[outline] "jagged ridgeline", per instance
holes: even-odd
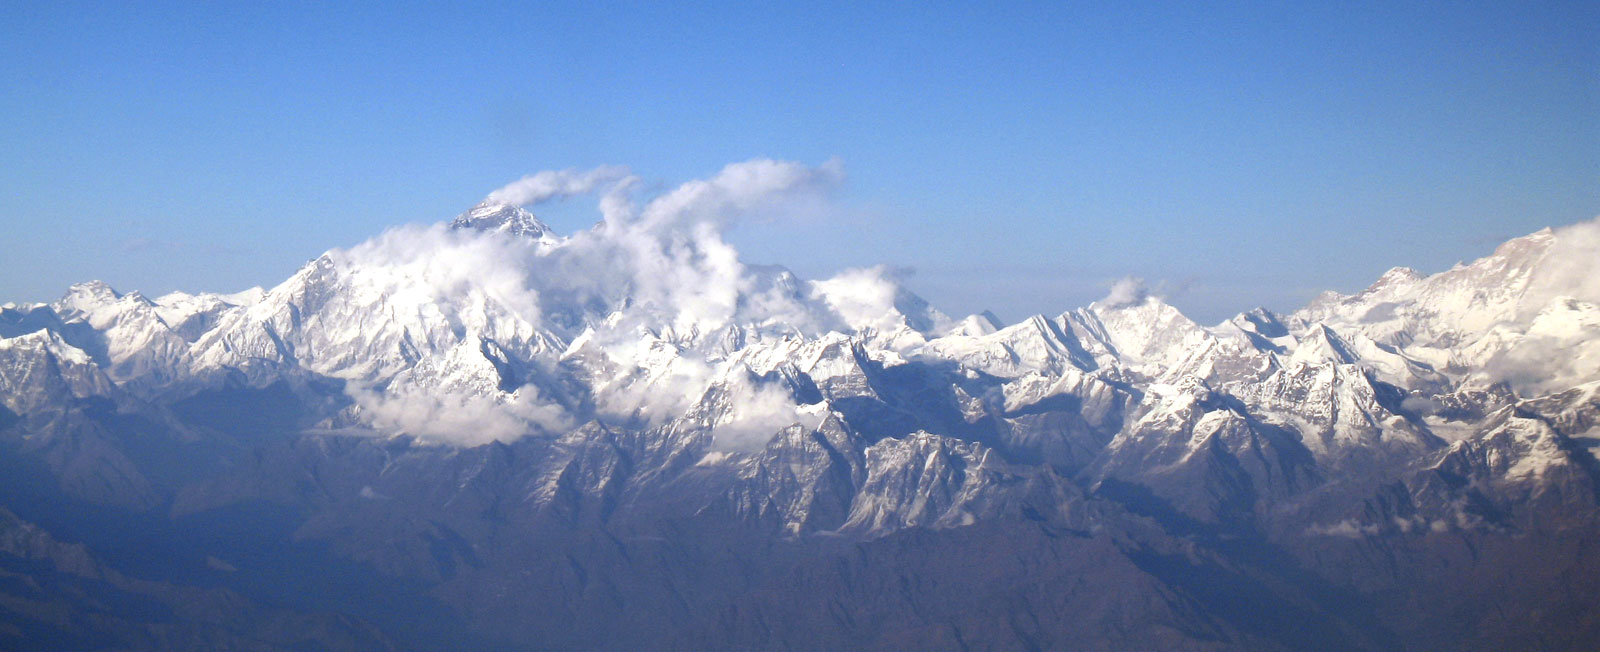
[[[530,196],[487,201],[445,224],[397,228],[351,249],[329,251],[271,290],[149,298],[94,282],[74,286],[57,302],[0,308],[0,646],[9,649],[515,650],[670,649],[1594,649],[1600,646],[1600,472],[1593,451],[1600,438],[1600,221],[1511,239],[1488,257],[1428,277],[1397,267],[1357,295],[1325,294],[1292,315],[1255,310],[1207,327],[1130,284],[1088,307],[1005,326],[989,315],[948,318],[878,268],[808,282],[781,268],[745,265],[716,229],[728,218],[826,181],[828,170],[758,160],[632,206],[625,174],[598,170],[579,185],[613,184],[602,223],[563,237],[522,207]]]

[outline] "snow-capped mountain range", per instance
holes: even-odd
[[[942,315],[879,268],[808,281],[780,268],[744,264],[717,231],[722,221],[827,180],[832,170],[757,160],[633,206],[628,179],[594,173],[536,197],[574,195],[608,182],[603,222],[563,237],[519,205],[488,200],[444,224],[395,228],[354,248],[330,250],[275,287],[224,295],[121,293],[98,281],[73,286],[58,302],[0,307],[0,423],[14,457],[63,504],[122,509],[165,524],[267,503],[296,513],[288,533],[395,581],[420,582],[475,635],[542,648],[629,647],[665,631],[675,646],[944,647],[973,637],[997,648],[1072,647],[1071,628],[1052,623],[1002,627],[995,605],[971,607],[950,635],[925,606],[883,612],[886,630],[856,622],[853,602],[809,638],[759,597],[707,614],[685,605],[603,635],[590,623],[667,582],[676,601],[732,583],[746,593],[794,579],[781,573],[743,583],[718,570],[693,580],[677,566],[723,558],[700,532],[740,527],[729,549],[759,549],[743,535],[809,551],[850,542],[972,560],[955,542],[984,531],[989,546],[1016,546],[1019,568],[1049,568],[1002,528],[1025,522],[1119,561],[1086,586],[1119,586],[1114,596],[1083,601],[1100,644],[1169,647],[1429,647],[1457,625],[1500,642],[1527,642],[1531,625],[1489,615],[1491,598],[1529,553],[1557,558],[1560,575],[1592,567],[1600,429],[1600,220],[1506,241],[1489,256],[1430,276],[1395,267],[1356,295],[1325,294],[1290,315],[1258,309],[1202,326],[1133,283],[1086,307],[1003,326],[990,315]],[[1265,597],[1322,627],[1284,635],[1216,602],[1218,585]],[[1578,596],[1600,596],[1594,581],[1567,582],[1565,594],[1522,605],[1595,637],[1593,616],[1563,615]],[[1436,582],[1405,579],[1454,559],[1461,544],[1478,552]],[[225,546],[198,543],[211,569],[236,567]],[[1237,556],[1233,541],[1257,541],[1283,557]],[[679,560],[626,537],[699,549]],[[1113,627],[1117,611],[1165,625]],[[1038,600],[1014,581],[995,600]],[[1033,601],[1005,612],[1062,616]],[[763,566],[805,568],[789,551]],[[1192,585],[1171,562],[1211,578]],[[904,570],[902,576],[937,581],[942,572]],[[623,558],[631,575],[596,569]],[[1560,579],[1524,573],[1530,587]]]

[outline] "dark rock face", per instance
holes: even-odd
[[[219,444],[172,417],[152,417],[142,431],[118,413],[81,405],[9,425],[5,497],[18,516],[4,514],[5,634],[18,646],[157,649],[300,649],[738,649],[1499,649],[1529,645],[1582,650],[1600,633],[1588,604],[1599,597],[1594,458],[1529,408],[1486,421],[1484,433],[1382,474],[1332,478],[1291,447],[1295,441],[1218,405],[1194,407],[1226,411],[1207,443],[1174,465],[1159,441],[1192,436],[1179,429],[1067,475],[986,443],[921,434],[873,439],[840,414],[813,429],[790,427],[742,465],[699,464],[708,441],[692,432],[632,432],[593,423],[558,438],[459,448],[347,435],[253,432]],[[1509,472],[1532,457],[1543,460],[1536,476]]]
[[[40,527],[24,521],[8,511],[0,510],[0,640],[7,649],[136,649],[181,650],[220,649],[261,650],[331,649],[384,651],[402,649],[370,623],[346,615],[266,606],[227,589],[134,578],[105,565],[83,544],[65,544]],[[228,568],[212,559],[215,568]]]

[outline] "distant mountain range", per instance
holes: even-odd
[[[1430,650],[1600,649],[1600,266],[1600,220],[1506,241],[1492,255],[1429,277],[1398,267],[1355,295],[1324,294],[1292,315],[1257,310],[1205,327],[1131,283],[1091,306],[1002,326],[990,315],[949,318],[876,269],[808,282],[781,268],[746,265],[708,226],[642,217],[560,237],[523,207],[485,202],[447,224],[397,228],[352,249],[329,251],[271,290],[151,297],[84,282],[51,303],[0,307],[0,640],[5,649],[309,650],[874,649]]]

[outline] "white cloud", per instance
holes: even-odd
[[[1381,529],[1375,525],[1359,523],[1352,519],[1344,519],[1332,525],[1314,524],[1307,528],[1308,533],[1314,535],[1331,536],[1344,538],[1359,539],[1374,536],[1380,533]]]
[[[561,432],[575,425],[559,405],[542,400],[533,386],[526,386],[509,395],[489,396],[461,392],[408,390],[383,392],[353,387],[347,390],[373,427],[381,430],[413,435],[432,442],[466,446],[474,446],[497,441],[508,441],[539,432]]]
[[[1109,308],[1116,308],[1127,307],[1142,304],[1150,294],[1146,282],[1141,278],[1129,276],[1119,279],[1113,283],[1107,296],[1100,301],[1100,305]]]
[[[891,279],[889,267],[880,266],[844,270],[832,278],[811,282],[814,293],[842,318],[844,324],[853,330],[871,329],[881,332],[890,331],[901,325],[896,308],[896,300],[900,290],[898,284]]]
[[[1422,416],[1431,416],[1443,410],[1445,406],[1436,399],[1419,396],[1409,396],[1401,401],[1401,409],[1418,414]]]
[[[1527,316],[1544,309],[1549,303],[1560,297],[1571,297],[1591,303],[1600,303],[1600,258],[1595,252],[1600,251],[1600,217],[1553,230],[1554,241],[1538,264],[1535,275],[1531,278],[1528,291],[1521,303],[1522,312]]]
[[[1592,379],[1596,368],[1600,368],[1600,344],[1595,339],[1596,331],[1563,337],[1531,334],[1518,340],[1508,348],[1497,353],[1484,364],[1483,372],[1490,379],[1507,383],[1519,395],[1532,397],[1565,390],[1579,383]]]
[[[777,383],[755,383],[742,373],[733,374],[725,389],[732,402],[730,409],[712,428],[714,449],[722,451],[755,451],[766,445],[777,432],[795,424],[811,430],[818,427],[826,413],[820,406],[797,405],[786,389]]]
[[[1593,378],[1593,370],[1600,366],[1600,345],[1594,336],[1600,331],[1600,258],[1600,217],[1552,230],[1553,240],[1537,260],[1519,261],[1519,252],[1510,252],[1514,262],[1532,262],[1533,270],[1526,290],[1518,302],[1516,318],[1523,324],[1510,327],[1522,329],[1521,334],[1486,362],[1483,371],[1488,378],[1508,383],[1519,395],[1533,396],[1561,390]]]
[[[640,214],[641,221],[647,229],[669,228],[684,221],[721,223],[736,217],[804,202],[837,184],[843,177],[842,165],[835,159],[814,168],[792,162],[756,159],[726,166],[714,176],[708,179],[688,182],[648,203]]]
[[[590,193],[608,184],[619,182],[629,177],[628,168],[619,166],[602,166],[586,171],[578,171],[573,169],[544,171],[524,177],[490,193],[486,198],[487,202],[509,204],[521,206],[534,205],[553,199],[565,198]]]
[[[409,225],[390,230],[347,251],[329,252],[338,261],[354,264],[340,266],[349,274],[348,285],[381,294],[389,305],[450,310],[481,307],[488,303],[506,309],[510,314],[534,325],[540,324],[541,304],[538,290],[529,281],[526,261],[536,258],[535,244],[530,240],[508,237],[493,237],[470,230],[453,230],[441,225],[423,226]],[[470,325],[482,327],[486,315],[451,315],[467,319]]]
[[[721,374],[710,357],[718,330],[732,323],[779,323],[816,332],[874,324],[893,309],[898,287],[882,268],[851,271],[824,283],[830,298],[811,295],[773,269],[748,269],[721,233],[732,221],[749,216],[776,216],[817,207],[842,176],[837,161],[814,166],[762,159],[729,165],[709,179],[691,181],[636,205],[639,182],[620,167],[535,173],[491,194],[490,199],[520,205],[597,191],[602,222],[595,227],[547,245],[505,234],[418,226],[398,228],[333,257],[352,275],[351,286],[381,302],[423,353],[447,362],[418,369],[384,391],[352,389],[351,394],[375,426],[468,445],[570,426],[574,418],[528,385],[511,396],[495,390],[475,346],[460,347],[461,339],[480,332],[517,354],[533,355],[538,334],[547,331],[564,341],[583,336],[608,361],[603,376],[590,379],[599,415],[661,422],[682,415]],[[724,442],[742,441],[795,422],[795,408],[786,393],[762,387],[742,393],[736,420],[720,425]],[[467,381],[426,379],[438,371],[472,376]]]

